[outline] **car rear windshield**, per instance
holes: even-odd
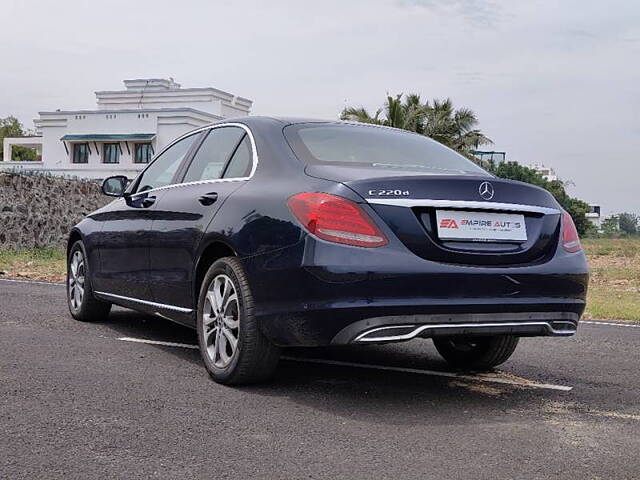
[[[388,128],[364,125],[308,123],[292,125],[284,129],[285,136],[298,158],[306,163],[344,165],[423,171],[434,174],[477,174],[486,175],[485,171],[468,159],[449,148],[425,136]]]

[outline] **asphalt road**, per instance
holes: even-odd
[[[124,337],[194,345],[195,333],[166,321],[117,308],[106,323],[79,323],[69,318],[62,286],[0,281],[0,479],[109,478],[284,478],[402,479],[407,478],[468,479],[640,479],[640,327],[583,324],[577,336],[569,339],[525,339],[499,373],[478,380],[443,376],[422,371],[450,372],[428,339],[393,345],[287,352],[287,356],[378,365],[391,368],[384,370],[290,360],[282,361],[275,379],[270,385],[238,388],[219,386],[209,379],[195,349],[118,340]],[[526,386],[529,381],[548,385],[541,388]],[[421,371],[398,371],[404,367]]]

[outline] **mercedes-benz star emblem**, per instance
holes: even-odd
[[[479,189],[479,194],[482,198],[486,200],[490,200],[493,198],[494,194],[494,188],[492,184],[486,181],[480,184]]]

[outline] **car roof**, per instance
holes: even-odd
[[[385,125],[367,123],[350,120],[307,118],[303,117],[257,116],[253,116],[247,115],[247,116],[227,118],[198,127],[200,129],[228,123],[240,123],[250,127],[258,128],[263,127],[267,128],[272,127],[282,128],[290,125],[315,123],[316,124],[325,124],[350,126],[358,126],[374,128],[394,131],[410,135],[415,135],[424,136],[415,132]]]
[[[271,123],[276,122],[285,125],[305,123],[354,123],[352,122],[346,122],[336,119],[319,119],[315,118],[293,117],[265,116],[245,116],[241,117],[227,118],[214,123],[214,124],[225,123],[244,123],[248,124],[253,123]]]
[[[414,132],[383,125],[366,123],[349,120],[331,119],[306,118],[302,117],[289,117],[267,116],[244,116],[240,117],[228,118],[215,122],[209,125],[215,125],[227,123],[242,123],[248,126],[257,126],[275,125],[285,126],[299,124],[306,124],[313,123],[320,124],[347,125],[371,127],[397,131],[409,134],[418,135]]]

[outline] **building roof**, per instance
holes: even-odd
[[[240,96],[212,87],[192,87],[184,88],[171,77],[167,79],[158,78],[140,79],[127,79],[123,81],[125,86],[125,90],[102,90],[94,92],[99,104],[105,106],[117,104],[126,98],[139,98],[140,103],[158,102],[158,99],[165,99],[169,101],[189,97],[191,102],[207,103],[212,100],[198,100],[193,97],[203,98],[210,97],[232,104],[237,107],[244,107],[247,111],[251,108],[253,101],[245,97]]]
[[[205,111],[189,107],[162,107],[158,108],[126,108],[109,110],[103,109],[62,110],[50,111],[41,111],[37,113],[40,115],[58,115],[81,114],[98,114],[129,113],[172,113],[185,112],[199,114],[220,119],[222,119],[221,115],[216,115]]]

